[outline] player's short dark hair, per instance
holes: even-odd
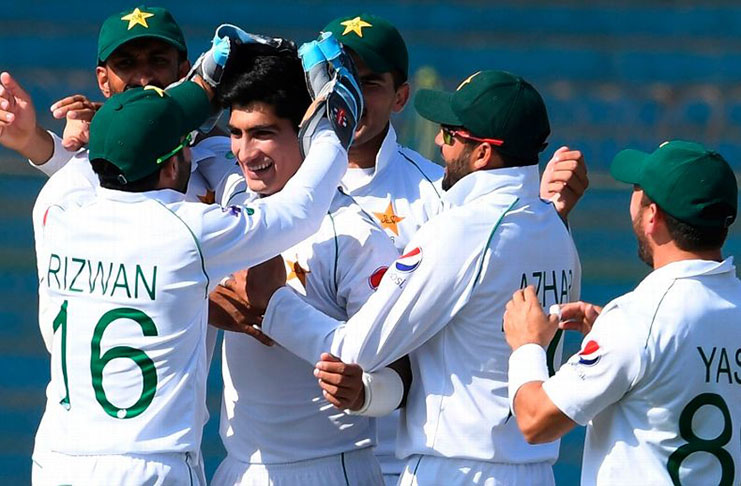
[[[156,190],[159,179],[160,169],[136,181],[128,182],[123,176],[122,171],[108,160],[99,158],[91,161],[92,169],[98,176],[101,187],[108,189],[130,192],[142,192]]]
[[[540,159],[536,156],[533,158],[528,159],[514,156],[509,154],[504,153],[500,150],[493,146],[492,148],[499,154],[503,162],[505,168],[518,167],[537,165]]]
[[[243,44],[234,46],[222,78],[217,100],[223,107],[246,106],[254,102],[262,102],[272,106],[277,117],[290,120],[296,131],[311,101],[305,82],[303,68],[295,51],[279,51],[272,47],[256,44]]]
[[[681,250],[691,252],[717,250],[721,248],[727,237],[729,228],[703,227],[695,226],[679,220],[662,210],[668,231],[671,238]],[[641,202],[641,206],[647,206],[654,202],[644,193]]]

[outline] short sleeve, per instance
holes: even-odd
[[[581,425],[585,425],[604,409],[622,398],[636,383],[642,374],[645,363],[644,345],[645,341],[645,333],[639,332],[636,324],[630,322],[627,313],[617,307],[610,307],[596,320],[591,332],[585,336],[580,351],[569,359],[554,376],[543,383],[543,389],[551,400],[564,414]]]

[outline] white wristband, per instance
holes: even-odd
[[[398,407],[403,398],[404,390],[404,385],[400,376],[391,368],[386,367],[372,373],[363,373],[362,377],[364,386],[365,398],[363,407],[360,410],[349,413],[356,415],[360,415],[374,417],[380,417],[389,414]]]
[[[549,376],[548,371],[546,353],[543,347],[534,343],[529,343],[521,346],[511,354],[509,361],[508,384],[509,403],[510,409],[514,416],[514,399],[519,388],[523,385],[530,382],[538,381],[542,382],[547,380]]]

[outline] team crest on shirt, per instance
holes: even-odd
[[[400,257],[394,264],[397,271],[407,273],[413,272],[420,264],[422,260],[422,251],[420,247],[417,247],[405,254]]]
[[[601,356],[601,348],[597,342],[593,340],[589,340],[585,346],[578,354],[579,358],[579,364],[587,366],[593,366],[600,360]]]
[[[383,277],[388,269],[388,266],[382,266],[377,269],[372,273],[368,279],[368,283],[371,289],[375,291],[378,287]]]

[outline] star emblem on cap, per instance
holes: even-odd
[[[342,36],[347,35],[352,32],[362,38],[363,37],[363,33],[362,29],[370,27],[373,25],[363,20],[358,16],[353,19],[342,22],[339,24],[345,27],[345,30],[343,31]]]
[[[134,26],[139,25],[143,26],[145,28],[149,27],[146,20],[147,19],[154,16],[154,14],[149,12],[141,11],[137,6],[130,14],[126,15],[121,18],[122,21],[129,21],[128,25],[127,30],[131,30]]]
[[[385,212],[382,213],[376,212],[373,213],[375,217],[379,220],[381,227],[389,230],[398,236],[399,234],[398,227],[398,223],[404,220],[404,217],[397,216],[394,212],[393,206],[391,201],[389,201],[389,204]]]
[[[144,86],[144,90],[152,90],[156,92],[160,97],[165,97],[166,93],[164,90],[156,86],[150,85]]]

